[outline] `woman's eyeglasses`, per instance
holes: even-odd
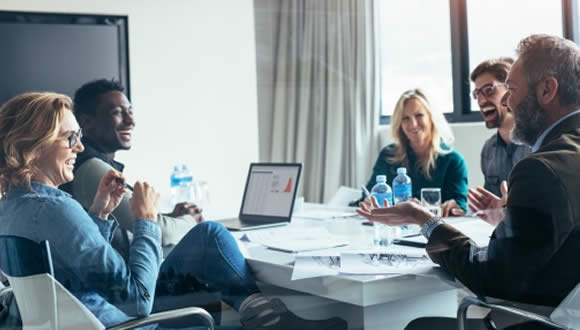
[[[83,135],[82,134],[82,129],[80,129],[76,132],[72,132],[70,136],[67,137],[68,142],[69,146],[71,149],[79,143]]]
[[[492,96],[495,92],[496,87],[504,87],[507,85],[504,83],[489,83],[479,88],[477,88],[473,90],[472,94],[473,100],[477,100],[480,94],[487,98]]]

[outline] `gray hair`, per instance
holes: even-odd
[[[580,105],[580,53],[576,44],[571,41],[559,37],[542,34],[535,34],[522,39],[519,43],[516,51],[522,63],[528,84],[528,87],[533,88],[543,79],[552,75],[558,82],[558,94],[559,100],[562,105]]]

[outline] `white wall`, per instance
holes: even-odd
[[[480,163],[480,153],[485,141],[497,131],[495,130],[486,129],[484,122],[479,122],[477,123],[470,123],[452,124],[451,126],[455,136],[455,147],[464,157],[467,163],[469,172],[469,187],[483,186],[484,181]]]
[[[39,11],[71,13],[128,15],[131,92],[137,120],[133,149],[128,152],[119,152],[117,158],[126,164],[129,180],[146,179],[167,194],[171,167],[176,163],[188,163],[196,177],[209,181],[212,206],[220,206],[213,214],[237,215],[249,162],[258,160],[257,108],[253,1],[227,0],[200,1],[196,0],[109,0],[89,1],[67,0],[1,0],[0,10]]]

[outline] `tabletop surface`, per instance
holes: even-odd
[[[259,281],[294,290],[324,297],[361,306],[367,306],[455,289],[459,284],[455,282],[453,278],[437,266],[409,274],[361,275],[347,275],[341,274],[309,278],[291,281],[295,254],[270,249],[260,245],[242,240],[244,232],[237,232],[233,235],[238,239],[238,243]],[[373,226],[362,226],[363,219],[356,217],[343,217],[351,209],[345,208],[336,209],[314,204],[293,216],[291,224],[287,226],[261,230],[282,231],[290,229],[311,230],[318,227],[323,227],[332,234],[347,238],[350,244],[335,250],[367,250],[372,249]],[[472,218],[452,218],[449,222],[467,230],[473,229],[474,235],[483,236],[478,239],[482,241],[493,231],[491,227],[480,220]],[[325,219],[319,215],[323,209],[329,210],[329,217]],[[334,209],[341,217],[331,217]],[[308,218],[309,211],[316,216]]]

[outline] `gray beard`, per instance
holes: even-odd
[[[534,144],[541,133],[547,118],[545,111],[537,101],[535,95],[528,94],[526,98],[517,105],[513,112],[515,124],[511,134],[514,141],[519,144],[524,144],[531,146]]]

